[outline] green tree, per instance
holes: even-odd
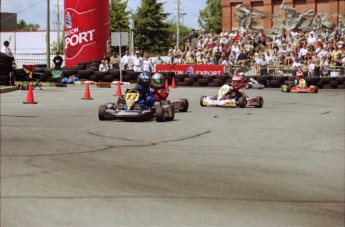
[[[221,0],[207,0],[205,9],[199,11],[199,17],[198,22],[201,27],[207,31],[211,29],[215,31],[216,33],[220,33],[222,30],[222,15]]]
[[[130,30],[129,24],[129,19],[130,15],[128,11],[126,11],[127,5],[128,5],[128,1],[121,2],[121,0],[111,0],[110,5],[110,10],[109,14],[110,20],[110,32],[129,32]],[[111,51],[117,51],[119,54],[119,47],[111,47]],[[126,50],[126,47],[122,47],[122,49],[123,53],[125,48]]]
[[[141,6],[137,7],[137,12],[134,16],[135,28],[135,36],[134,40],[135,46],[144,52],[151,53],[159,53],[163,51],[167,51],[169,48],[169,39],[171,39],[172,35],[168,30],[169,26],[165,21],[169,14],[163,12],[163,5],[166,3],[158,3],[157,0],[141,0]]]
[[[40,27],[39,24],[31,24],[33,23],[28,24],[25,20],[19,20],[19,23],[17,25],[17,30],[28,31],[37,31],[39,28]]]

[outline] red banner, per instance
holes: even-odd
[[[101,60],[107,52],[109,35],[109,1],[105,0],[89,0],[85,1],[73,0],[64,0],[65,11],[64,9],[65,17],[65,56],[66,60],[65,63],[67,67],[75,65],[80,61]]]
[[[156,72],[175,72],[175,74],[192,74],[211,75],[224,75],[224,66],[220,65],[191,65],[171,64],[158,64],[160,65],[156,65]]]

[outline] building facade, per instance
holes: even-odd
[[[285,14],[283,10],[279,9],[282,3],[282,0],[245,0],[241,1],[237,0],[221,0],[222,12],[222,28],[227,31],[238,30],[238,24],[235,17],[236,9],[236,5],[242,4],[246,7],[253,8],[265,13],[273,15],[278,16],[283,19],[285,18]],[[315,14],[326,13],[342,14],[344,16],[336,17],[331,17],[327,20],[334,23],[338,26],[340,23],[344,23],[345,7],[345,0],[285,0],[285,6],[295,8],[298,13],[311,9],[313,9]],[[254,27],[261,28],[270,28],[278,22],[266,18],[264,19],[259,19],[256,21],[260,23]]]

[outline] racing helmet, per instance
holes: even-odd
[[[139,74],[137,80],[137,87],[140,89],[148,89],[150,85],[150,74],[147,72],[143,72]]]
[[[232,80],[231,84],[237,89],[241,87],[242,83],[242,76],[240,74],[236,74],[238,75],[234,75],[232,78]]]
[[[158,89],[163,87],[164,85],[164,76],[160,73],[156,73],[152,76],[151,81],[151,86],[154,88]]]
[[[296,74],[296,79],[299,80],[303,78],[303,72],[301,71],[297,71]]]

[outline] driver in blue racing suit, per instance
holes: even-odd
[[[140,95],[140,99],[139,103],[140,107],[142,110],[146,110],[154,105],[154,96],[152,92],[150,90],[150,85],[151,81],[150,74],[147,72],[142,72],[142,73],[138,75],[137,82],[135,89],[137,89],[139,91]]]

